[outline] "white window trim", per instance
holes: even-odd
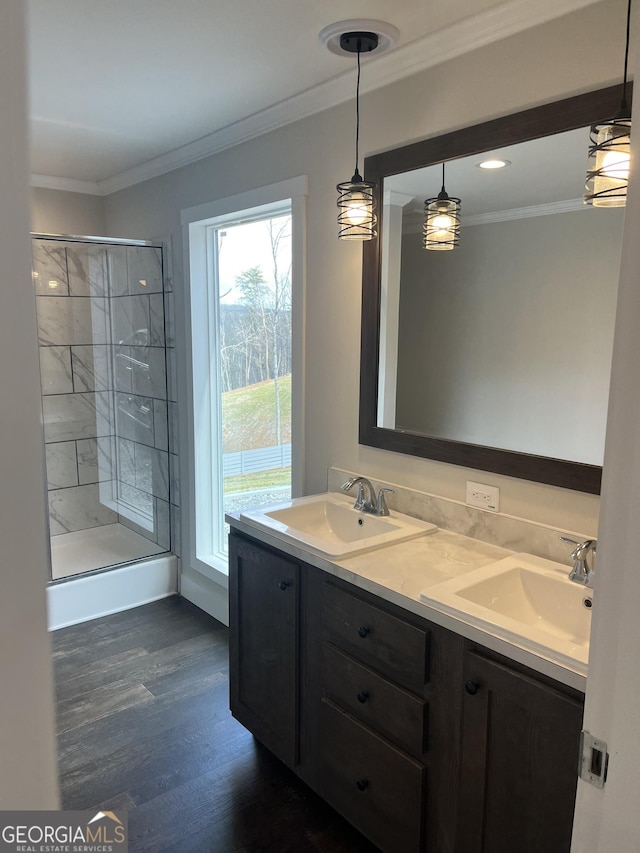
[[[212,399],[216,377],[211,375],[208,355],[215,341],[211,320],[211,298],[208,286],[211,259],[207,252],[207,229],[229,220],[255,216],[257,212],[269,216],[269,205],[276,211],[286,200],[291,202],[292,230],[292,392],[291,408],[292,458],[292,496],[304,495],[304,354],[306,255],[306,200],[308,193],[308,176],[299,176],[288,180],[194,207],[181,211],[184,262],[186,385],[184,397],[187,403],[185,416],[181,417],[180,470],[185,474],[181,491],[183,556],[192,568],[224,587],[228,587],[228,568],[226,561],[210,557],[196,520],[212,516],[213,477],[221,476],[222,459],[214,459],[210,443],[195,440],[196,434],[212,435]]]

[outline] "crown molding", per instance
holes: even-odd
[[[473,215],[462,219],[461,226],[471,226],[509,221],[556,214],[584,211],[592,209],[589,205],[585,205],[583,198],[553,202]]]
[[[361,91],[367,93],[512,35],[603,1],[601,0],[521,0],[509,0],[378,57],[362,58],[367,67]],[[32,176],[40,181],[48,180],[47,188],[107,195],[162,175],[342,103],[353,97],[353,76],[350,70],[341,75],[218,130],[208,135],[97,183],[92,182]],[[31,179],[34,186],[46,185]],[[70,183],[78,188],[71,190]]]
[[[90,181],[79,179],[58,177],[35,174],[31,174],[30,179],[30,185],[34,187],[58,190],[69,192],[96,195],[105,195],[99,182]]]
[[[461,216],[461,228],[473,226],[519,220],[549,215],[587,211],[594,210],[592,206],[585,204],[583,198],[578,198],[546,203],[477,214],[469,216]],[[422,219],[420,211],[416,211],[402,233],[412,234],[422,233]]]

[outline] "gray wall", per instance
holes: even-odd
[[[44,188],[32,187],[30,191],[31,213],[31,230],[36,233],[42,233],[62,235],[104,236],[106,229],[104,210],[104,202],[102,197],[81,193],[67,192]]]
[[[396,423],[400,427],[442,437],[602,465],[624,211],[591,208],[571,213],[555,214],[462,228],[460,245],[454,252],[432,252],[422,249],[419,234],[406,234],[403,239],[400,308]]]

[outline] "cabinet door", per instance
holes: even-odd
[[[528,676],[468,651],[465,655],[461,786],[457,826],[457,853],[541,853],[569,853],[578,773],[579,741],[583,710],[581,702]]]
[[[230,622],[230,704],[233,715],[284,762],[292,767],[297,763],[298,744],[299,564],[231,535],[230,540],[229,580]]]

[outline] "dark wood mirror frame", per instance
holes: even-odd
[[[600,494],[602,468],[598,466],[472,444],[379,427],[377,423],[380,326],[381,241],[379,237],[363,244],[360,408],[359,442],[364,445],[594,494]],[[379,218],[379,234],[384,226],[382,219],[382,193],[384,177],[530,140],[591,125],[611,118],[619,111],[622,86],[614,86],[542,106],[365,158],[365,180],[376,182],[375,194]]]

